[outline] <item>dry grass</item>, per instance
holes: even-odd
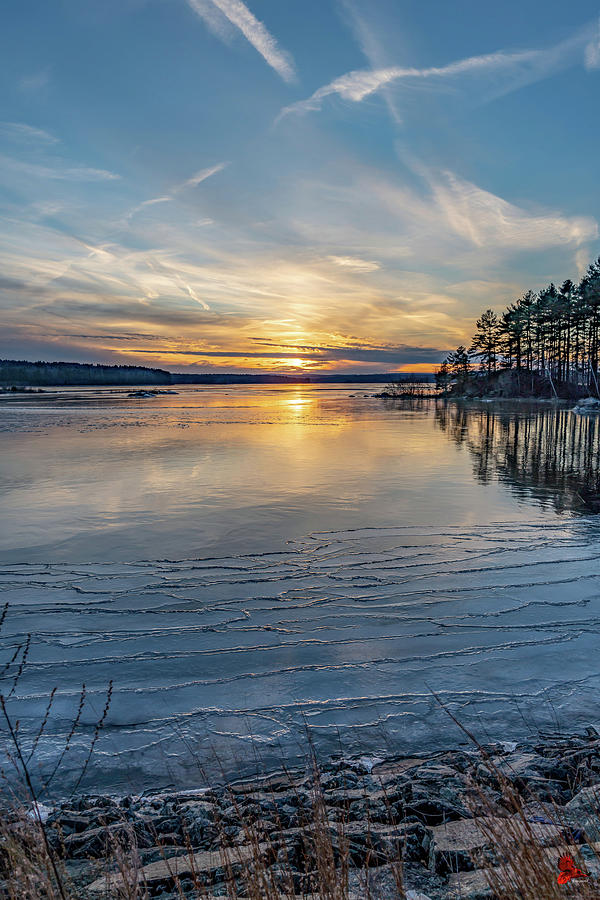
[[[190,835],[182,812],[179,824],[184,844],[175,850],[155,829],[151,836],[160,858],[149,864],[162,870],[152,881],[132,825],[123,810],[123,820],[103,831],[103,854],[89,863],[86,884],[95,873],[105,888],[92,896],[122,900],[145,900],[155,895],[158,881],[178,897],[212,898],[215,881],[230,900],[277,900],[294,897],[351,900],[351,872],[356,886],[357,862],[361,871],[360,899],[376,900],[368,876],[369,868],[389,864],[393,885],[388,889],[405,898],[402,861],[404,848],[401,827],[383,849],[374,836],[375,823],[371,821],[368,802],[359,845],[348,821],[348,805],[331,808],[314,752],[309,742],[310,797],[302,797],[290,776],[288,795],[297,813],[294,827],[284,827],[278,813],[276,789],[270,789],[269,817],[230,788],[227,793],[228,817],[226,824],[215,813],[213,851],[198,851]],[[585,857],[569,841],[571,827],[560,806],[541,803],[516,786],[447,708],[448,715],[477,748],[496,791],[495,798],[474,783],[472,809],[488,851],[476,859],[496,900],[558,900],[565,897],[599,898],[596,878],[588,877],[562,885],[557,884],[557,859],[567,851],[583,871],[596,848],[589,848]],[[75,877],[76,868],[66,861],[66,837],[55,827],[47,827],[42,821],[40,798],[46,796],[31,782],[30,763],[46,729],[54,698],[53,691],[30,751],[26,755],[21,745],[18,723],[12,721],[5,696],[0,695],[0,710],[11,744],[9,758],[14,770],[0,795],[0,896],[9,900],[82,900],[89,895]],[[547,847],[533,823],[530,804],[535,800],[547,821],[556,825],[564,837],[564,846]],[[2,671],[13,695],[27,660],[29,641],[17,650]],[[93,735],[76,788],[86,771],[109,710],[112,690],[109,685],[106,702]],[[87,695],[83,686],[76,716],[64,751],[42,791],[54,777],[78,727]],[[404,816],[394,817],[383,780],[381,786],[388,825],[400,825]],[[597,808],[590,808],[589,815],[600,821]],[[381,806],[376,820],[381,824]],[[0,626],[6,613],[0,613]],[[370,799],[365,787],[364,800]]]
[[[587,858],[582,857],[572,824],[565,815],[564,809],[553,802],[542,802],[525,788],[518,792],[509,778],[487,757],[484,764],[500,788],[501,802],[493,804],[483,792],[479,793],[479,815],[478,822],[481,833],[491,851],[488,855],[484,870],[487,882],[497,900],[557,900],[566,896],[599,900],[600,893],[596,879],[591,876],[585,864],[591,859],[600,864],[596,845],[589,840]],[[568,887],[558,883],[558,860],[564,854],[571,855],[574,864],[589,877],[570,880]],[[548,845],[533,817],[534,813],[547,824],[553,825],[560,839]],[[590,806],[589,814],[600,821],[598,808]]]
[[[278,900],[285,897],[321,898],[325,900],[349,900],[349,876],[352,866],[351,837],[343,810],[333,819],[328,808],[319,770],[315,763],[313,771],[311,802],[299,815],[298,827],[285,829],[275,813],[269,824],[253,814],[251,805],[244,808],[234,791],[228,796],[239,823],[239,834],[232,836],[217,819],[217,852],[227,897],[231,900]],[[484,762],[500,789],[500,799],[495,803],[481,790],[476,809],[484,841],[493,851],[483,872],[497,900],[558,900],[565,897],[598,898],[597,882],[592,877],[573,881],[566,887],[557,883],[557,859],[561,853],[570,852],[578,866],[586,872],[586,859],[565,839],[564,846],[546,847],[532,821],[528,800],[488,758]],[[13,795],[0,825],[0,867],[5,897],[11,900],[79,900],[87,895],[69,876],[58,840],[46,841],[42,822]],[[110,876],[107,891],[95,896],[134,900],[153,897],[152,886],[144,883],[143,871],[134,831],[125,829],[107,833],[104,858],[95,861],[98,875]],[[177,869],[168,846],[162,848],[167,884],[176,897],[212,897],[213,876],[197,866],[198,852],[186,833],[186,854],[179,849]],[[405,897],[402,875],[402,846],[383,861],[380,850],[363,859],[365,877],[360,895],[368,900],[373,897],[367,877],[368,866],[391,862],[398,897]],[[538,808],[568,836],[570,827],[559,806],[538,803]],[[155,835],[156,846],[160,846],[161,836]]]
[[[582,856],[579,845],[574,843],[573,826],[566,816],[563,808],[553,802],[541,802],[534,791],[523,785],[518,791],[510,777],[497,766],[486,750],[466,727],[459,722],[438,696],[433,694],[452,720],[479,751],[485,769],[499,791],[499,798],[494,801],[477,785],[473,785],[477,802],[471,802],[471,810],[490,852],[474,856],[474,862],[482,868],[487,884],[495,900],[564,900],[565,896],[587,900],[599,900],[598,881],[586,870],[586,859]],[[558,883],[558,859],[566,853],[588,877],[571,880],[567,885]],[[536,828],[531,809],[537,810],[538,817],[553,825],[562,837],[562,841],[549,846]],[[599,847],[583,834],[593,862],[600,864]],[[590,804],[589,815],[600,824],[600,809],[597,804]]]
[[[330,824],[317,770],[312,804],[296,829],[284,829],[276,818],[274,829],[243,811],[234,793],[229,796],[239,816],[239,834],[234,844],[219,822],[218,856],[229,899],[278,900],[283,897],[318,897],[324,900],[348,900],[349,849],[343,822]],[[41,820],[32,816],[25,804],[13,797],[10,811],[6,808],[0,827],[0,875],[5,896],[11,900],[79,900],[85,895],[81,886],[74,884],[63,861],[64,843],[61,836],[48,843]],[[133,829],[115,834],[107,833],[104,858],[94,861],[97,876],[106,877],[106,890],[95,896],[134,900],[152,896],[146,883]],[[161,853],[165,866],[164,880],[178,897],[212,897],[212,878],[197,868],[197,851],[186,834],[187,854],[178,854],[176,864],[173,857],[168,857],[169,847],[163,847]],[[160,835],[155,835],[156,845],[160,847]],[[366,900],[371,896],[367,886],[364,896]]]

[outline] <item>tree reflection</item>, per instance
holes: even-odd
[[[508,407],[479,409],[452,403],[437,403],[435,414],[436,425],[456,444],[466,446],[473,459],[475,476],[480,483],[486,484],[496,478],[508,484],[520,494],[526,493],[545,505],[551,502],[558,511],[600,512],[600,467],[599,424],[596,416],[581,416],[562,408],[520,408]]]

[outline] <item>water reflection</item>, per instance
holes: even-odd
[[[70,789],[103,704],[108,680],[114,680],[113,704],[88,775],[90,784],[131,791],[168,779],[189,786],[196,757],[206,763],[215,749],[236,767],[253,740],[275,757],[304,749],[306,721],[323,753],[344,747],[381,756],[390,741],[402,753],[448,744],[448,718],[431,698],[430,687],[483,739],[519,739],[527,716],[536,727],[564,715],[569,728],[588,722],[600,685],[593,663],[600,627],[598,520],[556,514],[590,510],[599,489],[598,424],[560,408],[459,406],[418,396],[389,401],[374,398],[371,384],[349,388],[189,389],[174,395],[119,402],[104,394],[95,400],[14,404],[0,409],[0,588],[10,609],[0,636],[0,660],[5,661],[31,636],[31,655],[11,711],[32,743],[47,705],[49,686],[59,685],[58,699],[45,731],[44,765],[54,766],[76,714],[82,682],[90,699],[79,746],[72,745],[64,784]]]
[[[494,478],[506,483],[519,493],[534,497],[544,505],[552,505],[557,512],[571,511],[585,513],[600,513],[600,481],[599,426],[596,416],[580,416],[564,408],[525,409],[521,407],[476,408],[455,404],[436,403],[435,423],[455,444],[466,447],[473,460],[473,473],[479,484],[489,484]]]

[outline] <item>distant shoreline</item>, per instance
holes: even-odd
[[[433,373],[390,372],[368,373],[331,373],[299,375],[285,375],[278,373],[221,373],[175,373],[165,370],[134,366],[115,366],[77,363],[10,360],[0,360],[0,386],[5,389],[31,387],[116,387],[191,384],[218,385],[253,384],[343,384],[409,382],[434,382]]]

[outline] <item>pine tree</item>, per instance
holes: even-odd
[[[480,361],[480,370],[489,378],[500,367],[530,373],[532,390],[535,373],[550,377],[555,382],[576,384],[600,395],[600,257],[589,266],[579,285],[567,278],[558,289],[553,282],[537,293],[528,291],[499,316],[491,309],[487,309],[478,320],[469,353]],[[459,348],[447,358],[449,370],[457,380],[470,370],[468,363],[457,361],[456,353],[465,348]]]
[[[440,391],[445,391],[450,383],[451,377],[447,360],[444,360],[438,369],[435,373],[436,388]]]
[[[461,344],[456,350],[449,354],[447,361],[449,368],[454,379],[462,384],[470,377],[470,371],[469,356],[465,347]]]
[[[479,358],[482,370],[489,376],[496,371],[501,332],[501,326],[497,314],[491,309],[487,309],[476,322],[477,332],[473,338],[470,351],[473,356]]]

